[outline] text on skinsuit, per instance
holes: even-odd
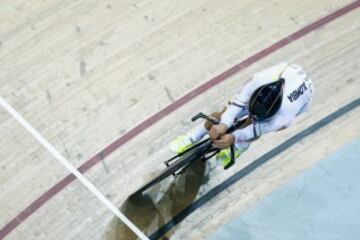
[[[297,100],[308,88],[305,83],[304,81],[300,86],[289,95],[287,96],[291,103],[292,102],[293,102]]]

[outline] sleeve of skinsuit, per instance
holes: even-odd
[[[251,141],[261,136],[262,134],[270,132],[274,132],[288,127],[296,116],[292,117],[288,115],[286,116],[279,116],[272,120],[268,122],[256,123],[254,123],[242,129],[237,130],[232,133],[235,137],[235,142],[238,143]]]
[[[230,104],[227,108],[225,112],[222,114],[220,123],[225,124],[229,127],[233,124],[236,117],[237,116],[240,114],[242,114],[244,111],[244,116],[246,111],[245,107],[233,105],[234,104]]]
[[[222,114],[220,122],[227,125],[228,127],[232,125],[233,124],[236,117],[240,115],[244,115],[244,116],[248,114],[247,111],[246,107],[249,100],[254,87],[253,86],[252,78],[249,78],[251,79],[247,82],[239,93],[235,95],[224,113]]]

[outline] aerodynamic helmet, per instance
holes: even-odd
[[[271,118],[277,113],[280,108],[282,103],[283,89],[285,79],[281,78],[278,80],[261,86],[255,90],[250,99],[249,104],[249,112],[251,117],[258,121],[265,121]]]

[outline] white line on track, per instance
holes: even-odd
[[[92,183],[88,180],[65,158],[33,127],[9,104],[0,96],[0,105],[5,109],[41,144],[63,165],[90,191],[114,214],[135,233],[140,239],[145,240],[149,240],[149,238],[142,232],[123,214],[95,187]]]

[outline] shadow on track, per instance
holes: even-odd
[[[202,184],[203,184],[207,181],[207,177],[205,175],[205,162],[199,161],[187,169],[185,173],[175,179],[172,176],[167,179],[168,184],[164,187],[164,183],[158,184],[144,194],[138,194],[127,199],[120,208],[120,209],[128,218],[148,236],[150,235],[172,219],[194,201]],[[122,223],[118,218],[114,218],[104,235],[103,240],[133,240],[138,239],[129,228]],[[171,235],[171,231],[160,239],[168,239]]]

